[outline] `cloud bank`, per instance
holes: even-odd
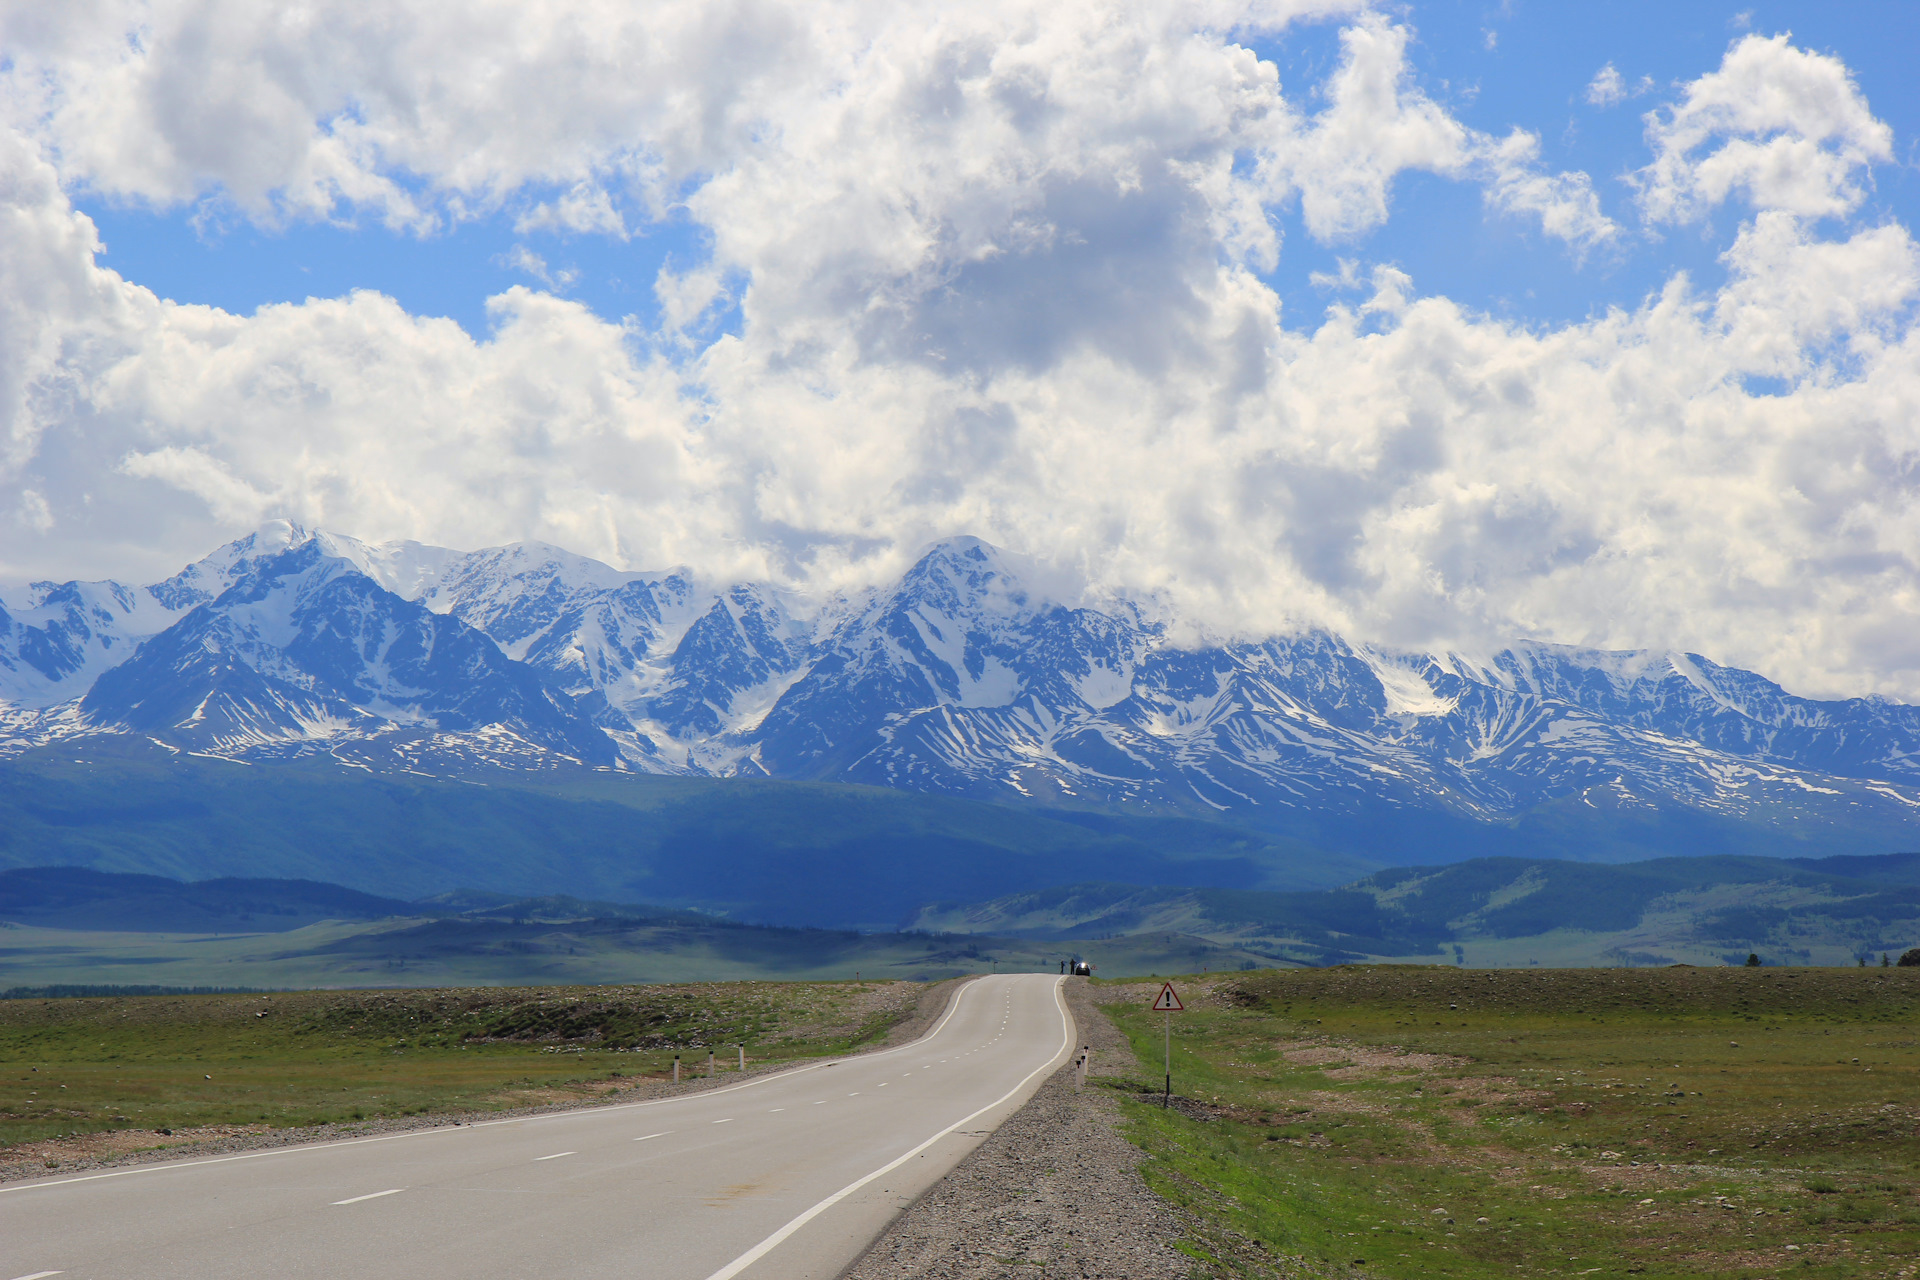
[[[1214,636],[1327,624],[1374,643],[1477,647],[1512,635],[1615,647],[1681,646],[1764,671],[1800,692],[1920,696],[1917,255],[1906,227],[1852,221],[1893,141],[1839,61],[1775,37],[1747,36],[1646,116],[1647,157],[1611,216],[1588,174],[1551,171],[1530,132],[1479,133],[1422,90],[1408,67],[1408,24],[1352,3],[681,3],[258,4],[94,2],[0,8],[0,574],[158,575],[264,517],[463,547],[537,537],[632,568],[670,565],[822,588],[878,579],[931,539],[967,532],[1040,558],[1102,592],[1145,594]],[[711,256],[661,271],[659,327],[611,321],[550,291],[516,287],[490,301],[493,330],[478,336],[369,292],[235,314],[169,301],[105,269],[75,193],[263,224],[333,218],[427,236],[467,218],[509,218],[524,230],[628,238],[667,218],[697,225]],[[1363,254],[1410,171],[1478,186],[1491,216],[1521,219],[1577,261],[1651,234],[1700,234],[1730,214],[1723,286],[1675,276],[1640,306],[1549,329],[1477,315]],[[1270,279],[1287,268],[1278,214],[1293,211],[1314,240],[1354,249],[1351,288],[1322,316],[1285,315]],[[1340,25],[1340,60],[1322,83],[1291,86],[1247,46],[1309,21]],[[1596,104],[1625,94],[1618,74],[1590,86]]]

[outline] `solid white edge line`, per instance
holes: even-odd
[[[0,1195],[15,1192],[275,1156],[295,1155],[425,1136],[443,1136],[461,1129],[472,1129],[601,1115],[710,1097],[817,1070],[844,1062],[862,1062],[910,1049],[935,1036],[957,1012],[963,997],[982,975],[975,975],[955,991],[946,1013],[932,1029],[913,1042],[868,1054],[849,1055],[769,1074],[739,1084],[695,1094],[599,1107],[585,1107],[540,1115],[444,1126],[370,1137],[315,1143],[204,1159],[160,1163],[90,1175],[0,1186]]]
[[[1060,1048],[1045,1062],[998,1099],[941,1130],[894,1160],[851,1183],[806,1210],[747,1252],[709,1276],[705,1280],[730,1280],[758,1261],[820,1214],[869,1183],[894,1170],[938,1141],[1017,1095],[1029,1082],[1060,1060],[1070,1049],[1074,1036],[1074,1024],[1061,996],[1063,980],[1057,978],[1054,993],[1057,1007],[1061,1013],[1063,1038]]]
[[[404,1188],[396,1188],[350,1198],[332,1203],[334,1205],[349,1205],[373,1199],[401,1193]]]

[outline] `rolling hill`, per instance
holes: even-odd
[[[1670,858],[1613,866],[1540,859],[1486,858],[1441,867],[1387,869],[1332,891],[1282,893],[1090,883],[1013,895],[982,903],[932,905],[906,921],[912,928],[1082,940],[1164,929],[1236,945],[1269,957],[1316,964],[1365,959],[1496,966],[1741,962],[1751,952],[1780,964],[1845,964],[1902,952],[1920,942],[1920,854],[1797,860],[1727,857]]]

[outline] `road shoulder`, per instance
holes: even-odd
[[[1044,1083],[1030,1101],[906,1211],[843,1275],[843,1280],[970,1280],[1017,1275],[1035,1280],[1168,1280],[1190,1274],[1195,1260],[1171,1247],[1182,1231],[1173,1210],[1146,1186],[1138,1170],[1144,1155],[1119,1133],[1119,1106],[1111,1091],[1092,1085],[1078,1088],[1071,1060]],[[1134,1066],[1131,1049],[1095,1005],[1087,982],[1069,979],[1066,992],[1082,1045],[1092,1047],[1092,1076],[1128,1075]]]

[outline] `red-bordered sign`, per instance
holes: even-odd
[[[1184,1007],[1171,984],[1166,982],[1151,1007],[1152,1011],[1170,1012],[1175,1011],[1183,1011]]]

